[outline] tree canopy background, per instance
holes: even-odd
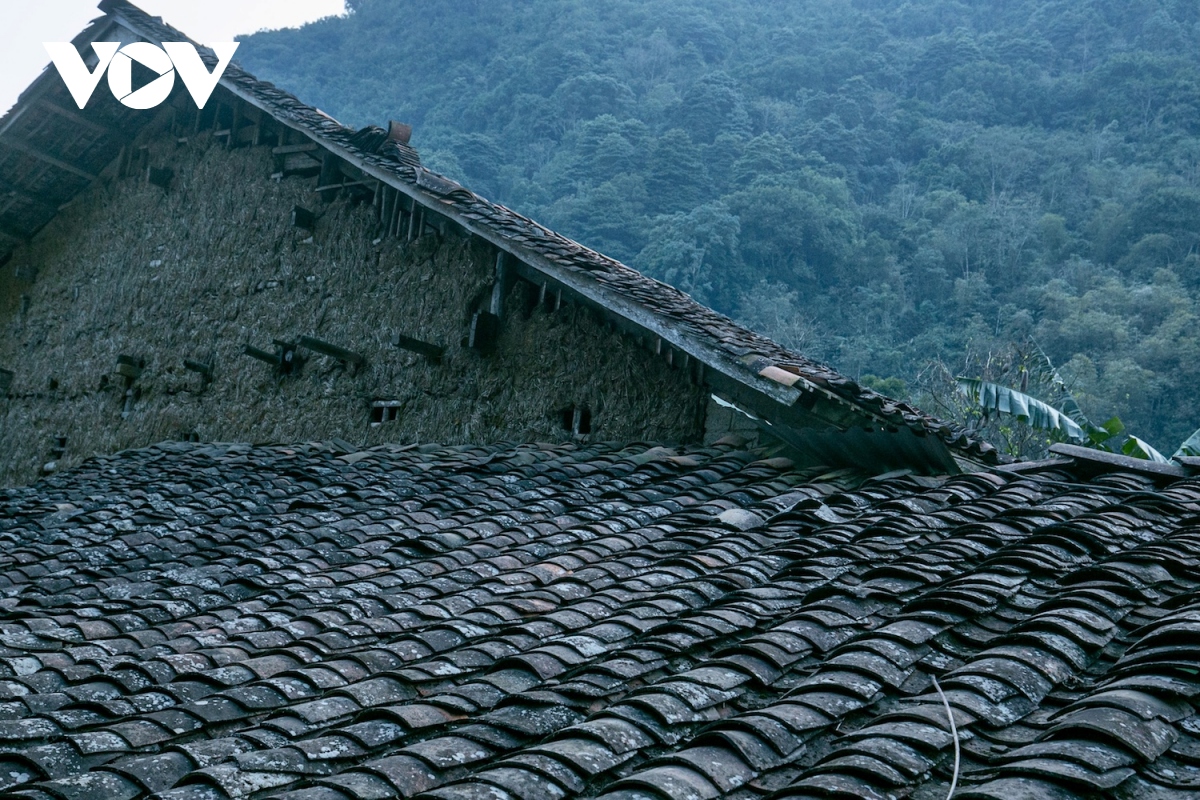
[[[742,0],[348,0],[349,15],[246,37],[238,55],[245,67],[352,125],[406,120],[425,163],[490,198],[683,290],[779,340],[897,395],[938,393],[930,363],[989,379],[1012,372],[1026,343],[1036,342],[1053,360],[1088,414],[1101,420],[1117,412],[1140,436],[1169,451],[1200,424],[1200,5],[1191,0],[804,0],[766,3]]]

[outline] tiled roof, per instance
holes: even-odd
[[[415,150],[388,140],[379,129],[355,131],[285,91],[242,70],[235,62],[226,69],[220,85],[361,169],[517,256],[535,280],[550,277],[561,281],[640,333],[657,333],[713,371],[730,377],[764,406],[750,410],[788,426],[798,412],[825,418],[838,428],[862,426],[909,430],[932,439],[974,461],[996,463],[996,450],[959,425],[934,417],[907,403],[890,399],[824,365],[786,348],[699,303],[686,294],[584,246],[421,166]],[[6,142],[37,136],[53,144],[55,132],[67,127],[70,139],[55,152],[68,146],[75,160],[86,158],[87,173],[97,172],[120,148],[114,131],[128,129],[118,121],[124,117],[146,120],[144,112],[128,112],[100,92],[95,102],[104,123],[100,131],[70,126],[61,119],[64,90],[50,72],[33,85],[58,97],[58,115],[31,108],[41,101],[31,89],[0,123],[0,157]],[[44,224],[59,204],[89,183],[77,173],[65,173],[21,150],[0,161],[0,192],[11,184],[19,186],[28,169],[38,169],[38,187],[25,187],[0,209],[0,236],[13,228],[25,236]],[[107,35],[107,22],[116,20],[151,41],[175,41],[187,36],[124,0],[101,0],[100,9],[108,15],[76,38],[76,45]],[[216,62],[210,50],[200,48],[210,66]],[[36,194],[45,194],[52,203],[39,203]]]
[[[386,447],[352,454],[331,446],[164,445],[102,458],[28,488],[0,492],[0,777],[6,797],[192,800],[264,796],[311,800],[418,796],[433,799],[603,797],[613,800],[787,797],[946,797],[957,746],[935,678],[953,712],[960,760],[956,798],[1195,797],[1200,789],[1200,591],[1200,483],[1116,471],[1084,479],[1046,464],[1030,475],[999,471],[942,478],[882,477],[858,485],[842,474],[814,475],[721,443],[679,452],[648,446]]]

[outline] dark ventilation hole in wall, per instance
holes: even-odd
[[[564,430],[578,435],[589,434],[591,430],[591,411],[587,407],[572,405],[560,411],[561,422]]]
[[[372,404],[371,413],[371,426],[374,427],[389,422],[397,421],[400,404],[400,401],[376,401]]]

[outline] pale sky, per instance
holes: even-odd
[[[0,116],[15,103],[19,95],[51,61],[42,43],[48,41],[70,41],[91,19],[101,16],[96,7],[99,0],[0,0]],[[163,17],[164,21],[201,43],[232,41],[237,34],[244,34],[267,28],[297,27],[307,22],[344,12],[344,0],[131,0],[149,14]]]

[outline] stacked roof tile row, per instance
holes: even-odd
[[[0,780],[4,797],[195,800],[270,797],[310,800],[411,797],[447,800],[576,797],[640,800],[669,798],[946,797],[959,745],[958,798],[1194,797],[1200,789],[1200,644],[1200,483],[1182,480],[1160,490],[1142,476],[1114,473],[1085,482],[1063,472],[884,478],[857,485],[841,472],[819,476],[723,444],[684,452],[640,446],[391,447],[350,454],[333,448],[167,445],[91,460],[79,470],[0,494]],[[954,716],[952,729],[935,678]]]

